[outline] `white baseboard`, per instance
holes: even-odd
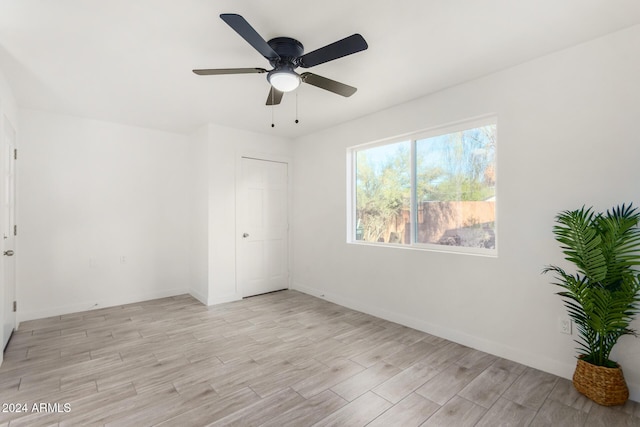
[[[563,362],[548,358],[530,354],[517,348],[471,335],[439,325],[433,324],[410,316],[369,305],[341,295],[327,292],[298,284],[294,284],[293,289],[337,304],[355,310],[368,314],[415,329],[503,358],[571,380],[575,367],[575,360]],[[627,383],[630,393],[630,400],[640,402],[640,385]]]
[[[207,297],[202,294],[199,292],[193,289],[189,289],[188,293],[200,302],[205,305],[207,305]]]
[[[209,297],[208,304],[206,305],[211,306],[226,303],[241,300],[242,298],[243,297],[239,294],[235,293],[231,294],[223,295],[210,298]]]
[[[45,310],[24,311],[17,311],[18,324],[30,320],[39,319],[98,309],[128,304],[155,299],[169,297],[189,293],[188,289],[180,288],[176,289],[157,291],[147,293],[115,297],[97,301],[93,300],[89,302],[79,303],[71,305],[58,307],[52,307]]]

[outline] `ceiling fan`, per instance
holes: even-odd
[[[294,71],[297,67],[308,68],[365,50],[369,47],[363,37],[359,34],[355,34],[308,53],[304,55],[304,47],[299,41],[289,37],[276,37],[266,42],[243,17],[237,14],[221,14],[220,17],[255,49],[271,63],[272,69],[256,68],[200,69],[192,70],[196,75],[210,75],[267,73],[267,80],[272,85],[265,105],[276,105],[281,102],[284,92],[293,91],[303,82],[346,97],[353,95],[358,90],[354,87],[308,72],[299,74]]]

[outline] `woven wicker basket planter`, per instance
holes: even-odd
[[[623,405],[628,399],[629,393],[621,368],[609,368],[591,364],[579,358],[573,378],[573,384],[578,391],[590,399],[599,404],[605,406]]]

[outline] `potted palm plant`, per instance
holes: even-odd
[[[626,403],[629,393],[620,366],[610,359],[610,353],[620,337],[624,335],[638,335],[629,325],[639,311],[640,297],[640,276],[635,268],[640,264],[640,215],[631,204],[627,206],[623,204],[603,213],[595,213],[592,208],[565,211],[557,215],[553,233],[560,244],[566,260],[574,264],[576,271],[573,275],[556,265],[547,266],[542,272],[555,272],[556,284],[561,287],[560,295],[577,330],[578,360],[573,383],[577,390],[599,404],[609,406]]]

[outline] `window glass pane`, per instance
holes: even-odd
[[[407,244],[411,243],[410,234],[411,160],[411,141],[407,141],[356,151],[356,234],[355,238],[362,241]]]
[[[416,188],[417,230],[416,242],[443,245],[495,249],[495,152],[496,124],[481,127],[428,138],[416,141]]]

